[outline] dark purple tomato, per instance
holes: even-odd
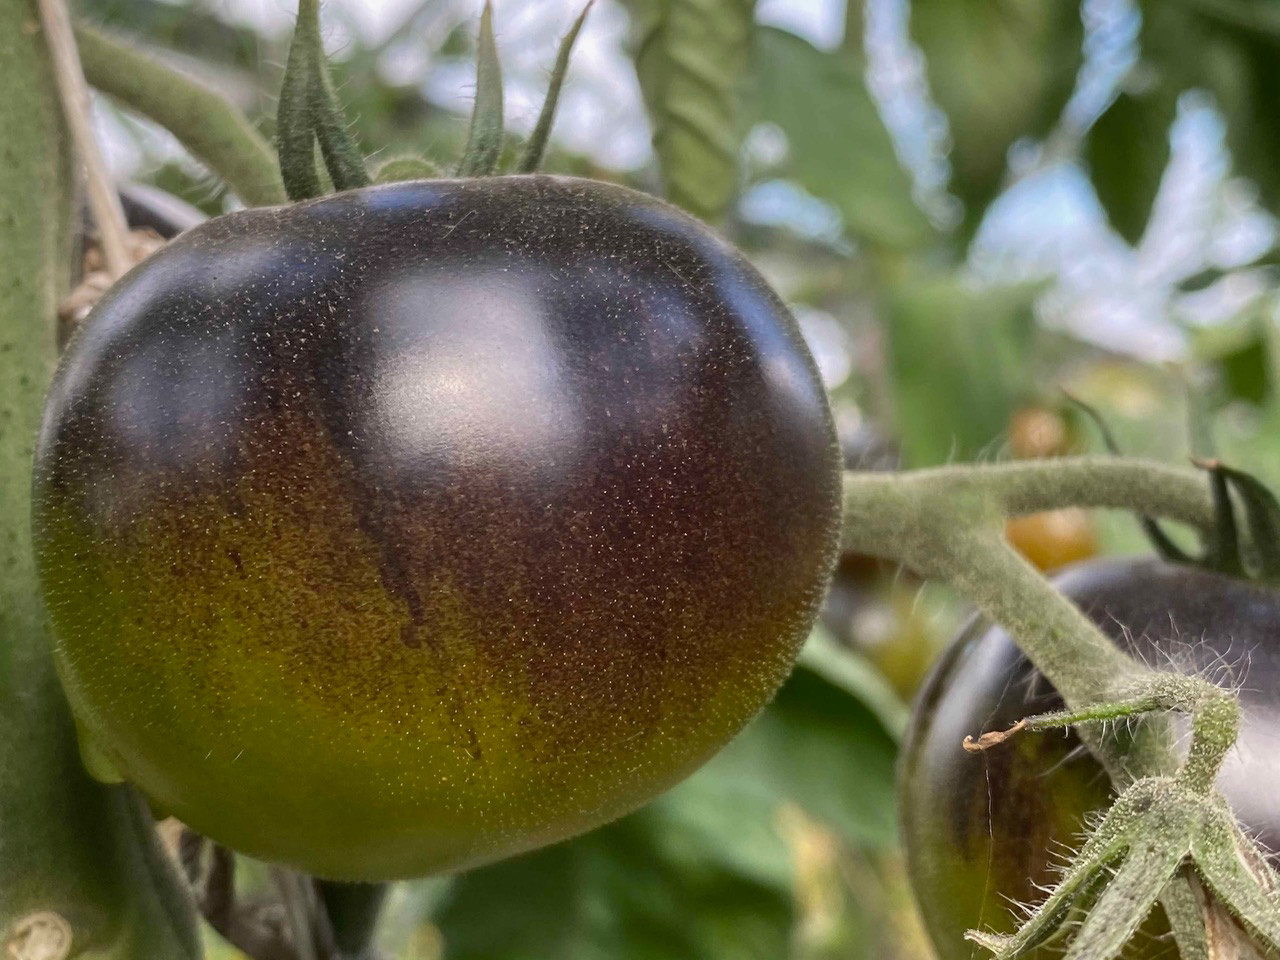
[[[372,880],[452,870],[551,843],[630,811],[699,767],[761,708],[786,676],[817,611],[838,547],[841,463],[826,398],[794,320],[733,247],[669,205],[627,189],[572,178],[528,176],[393,184],[216,218],[187,231],[124,278],[96,307],[65,354],[49,398],[36,458],[34,519],[39,565],[57,635],[56,655],[70,701],[98,752],[165,810],[226,845],[331,878]]]
[[[964,735],[1003,729],[1025,716],[1061,708],[1060,696],[1022,655],[1006,632],[977,619],[956,638],[920,691],[903,751],[899,786],[901,821],[912,887],[941,960],[969,960],[976,948],[962,939],[966,929],[980,927],[1009,932],[1018,918],[1009,900],[1035,904],[1045,896],[1039,885],[1054,883],[1065,852],[1079,846],[1085,815],[1106,808],[1112,796],[1108,777],[1074,733],[1025,734],[977,755],[962,750]],[[1244,716],[1240,739],[1218,782],[1243,822],[1273,851],[1280,851],[1280,592],[1205,571],[1144,558],[1092,562],[1067,571],[1054,581],[1111,637],[1143,661],[1240,685]],[[1171,942],[1159,939],[1164,917],[1154,917],[1126,957],[1177,957]],[[1045,948],[1036,957],[1058,955]]]

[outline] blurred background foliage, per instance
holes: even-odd
[[[1275,483],[1280,477],[1275,216],[1280,200],[1280,4],[1259,0],[598,0],[574,59],[547,169],[615,180],[664,194],[721,227],[764,271],[796,311],[832,394],[850,467],[871,469],[1102,450],[1098,434],[1063,398],[1067,390],[1101,410],[1126,451],[1171,460],[1213,451]],[[576,841],[462,876],[399,886],[390,899],[381,945],[390,957],[483,960],[928,958],[895,852],[892,775],[905,703],[965,611],[952,597],[865,557],[844,557],[824,615],[795,675],[766,713],[703,771],[644,810]],[[443,162],[459,154],[470,104],[478,0],[331,0],[323,7],[327,45],[360,142],[383,157],[416,150]],[[294,5],[286,0],[79,0],[79,14],[225,91],[269,133]],[[558,38],[578,11],[578,0],[496,0],[496,24],[507,75],[509,125],[515,138],[531,129]],[[119,176],[164,187],[213,215],[237,203],[166,134],[100,97],[96,116]],[[1043,568],[1144,546],[1131,520],[1063,512],[1010,524],[1009,538]],[[209,933],[211,956],[234,956]],[[249,868],[241,883],[264,882]]]

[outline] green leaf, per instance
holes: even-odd
[[[39,425],[44,390],[53,365],[56,298],[68,283],[73,187],[69,152],[40,31],[29,29],[38,19],[34,3],[21,0],[0,4],[0,126],[5,132],[0,169],[0,248],[5,251],[0,300],[0,578],[0,956],[63,956],[49,944],[32,942],[38,929],[48,937],[70,936],[76,955],[103,960],[185,960],[199,955],[193,909],[159,845],[146,804],[129,788],[96,784],[81,767],[74,726],[54,671],[50,628],[40,599],[29,526],[32,443]]]
[[[460,876],[436,919],[450,960],[606,960],[687,960],[692,957],[732,957],[744,960],[773,960],[787,954],[794,912],[787,884],[766,883],[724,865],[723,855],[734,844],[707,837],[706,813],[719,817],[725,835],[736,825],[747,827],[736,841],[748,844],[755,827],[770,823],[770,811],[737,803],[699,810],[684,810],[683,787],[643,811],[580,838]],[[769,858],[785,870],[789,865],[788,851],[775,834]]]
[[[653,142],[668,198],[698,216],[712,221],[724,214],[738,187],[738,158],[742,129],[738,114],[741,83],[746,72],[755,0],[626,0],[633,20],[635,66],[653,131]]]
[[[887,730],[877,712],[839,683],[801,663],[770,706],[739,737],[707,765],[707,773],[741,782],[754,782],[780,801],[795,803],[813,817],[838,830],[846,840],[861,847],[878,848],[892,844],[896,835],[893,788],[897,747],[894,733]]]
[[[972,236],[984,212],[1004,184],[1007,150],[1020,137],[1042,138],[1054,126],[1072,92],[1083,56],[1083,30],[1079,3],[1069,0],[912,0],[909,25],[913,39],[923,49],[931,93],[950,121],[952,175],[949,187],[965,204],[965,234]]]
[[[1254,304],[1231,322],[1193,331],[1193,350],[1197,358],[1216,367],[1227,397],[1260,406],[1266,404],[1271,395],[1272,338],[1274,327],[1269,315],[1274,305],[1267,299],[1260,303]]]
[[[788,137],[789,153],[780,175],[790,177],[814,195],[838,207],[851,234],[893,248],[916,248],[936,238],[931,224],[912,198],[912,180],[901,164],[877,108],[865,86],[862,62],[848,48],[826,53],[787,31],[761,25],[754,32],[752,77],[754,82],[751,120],[775,124]]]
[[[891,685],[869,660],[853,649],[840,643],[819,623],[812,632],[798,660],[801,666],[816,673],[857,699],[873,713],[884,729],[898,739],[906,728],[909,711]]]
[[[1137,246],[1146,227],[1170,154],[1170,129],[1176,114],[1178,94],[1163,85],[1137,93],[1122,91],[1089,132],[1085,146],[1085,156],[1095,190],[1112,226],[1130,245]]]
[[[964,461],[990,454],[1029,384],[1034,331],[1033,304],[1041,286],[1033,284],[980,289],[953,275],[907,279],[891,293],[888,309],[888,333],[893,409],[905,467],[922,467],[957,460]]]
[[[1143,24],[1139,41],[1144,59],[1155,67],[1166,96],[1199,87],[1211,93],[1226,118],[1226,140],[1236,171],[1257,183],[1263,203],[1273,212],[1280,212],[1280,169],[1274,159],[1280,155],[1280,122],[1274,107],[1280,97],[1280,14],[1270,0],[1205,0],[1192,4],[1146,0],[1141,5]]]

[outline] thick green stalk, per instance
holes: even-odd
[[[138,797],[126,788],[101,786],[86,775],[80,763],[73,723],[52,666],[49,626],[39,597],[29,527],[31,457],[45,388],[55,360],[55,306],[69,279],[69,225],[74,222],[69,155],[42,35],[32,0],[0,0],[0,189],[0,429],[0,785],[0,955],[62,958],[69,952],[95,958],[194,958],[198,950],[191,907],[164,859],[149,816]]]
[[[1213,529],[1214,515],[1212,499],[1203,474],[1140,460],[1112,457],[1086,457],[985,466],[951,467],[902,474],[846,473],[844,537],[845,548],[899,561],[927,577],[952,585],[991,619],[1003,625],[1074,710],[1113,699],[1149,671],[1122,653],[1073,605],[1004,542],[1001,532],[1006,516],[1070,506],[1124,508],[1175,519],[1204,530]],[[1173,772],[1177,765],[1162,723],[1144,722],[1133,744],[1081,731],[1119,783],[1139,775]],[[955,731],[958,738],[980,731]]]
[[[248,120],[230,101],[190,76],[160,64],[99,31],[79,25],[76,35],[86,78],[92,86],[170,131],[194,157],[210,168],[247,206],[282,204],[286,199],[273,150]]]

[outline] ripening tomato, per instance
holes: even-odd
[[[1025,716],[1062,708],[1062,700],[1003,630],[978,619],[963,630],[939,661],[917,697],[899,771],[900,813],[909,871],[918,904],[941,960],[969,960],[976,949],[962,938],[967,929],[979,927],[1010,933],[1022,917],[1014,903],[1038,903],[1069,849],[1078,849],[1086,817],[1111,803],[1110,779],[1074,733],[1022,734],[1003,745],[975,755],[961,749],[964,735],[1006,728]],[[1145,558],[1090,562],[1063,573],[1054,583],[1110,636],[1143,661],[1239,684],[1244,713],[1241,736],[1224,767],[1218,783],[1244,824],[1272,851],[1280,851],[1280,768],[1275,747],[1280,731],[1280,592],[1222,575]],[[1155,915],[1125,957],[1177,958],[1169,941],[1157,939],[1164,917]],[[1038,958],[1061,955],[1046,947],[1032,955]]]
[[[36,454],[34,526],[40,570],[55,628],[57,663],[72,705],[94,748],[165,810],[226,845],[331,878],[373,880],[457,869],[557,841],[629,811],[698,768],[758,711],[781,683],[814,619],[838,549],[841,464],[825,393],[793,319],[758,274],[725,242],[671,206],[627,189],[571,178],[520,176],[398,183],[219,217],[187,231],[116,284],[79,329],[55,377]]]

